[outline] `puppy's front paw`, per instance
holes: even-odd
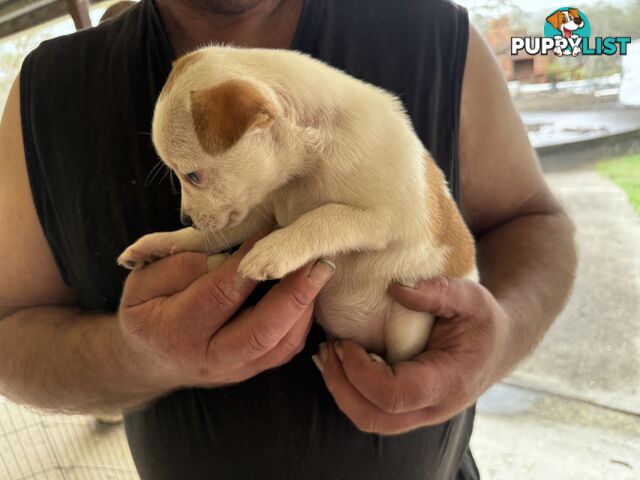
[[[146,235],[142,237],[129,247],[118,257],[117,262],[119,265],[130,270],[135,270],[143,267],[148,264],[161,258],[184,251],[176,242],[175,236],[172,233],[162,232]]]
[[[118,257],[117,262],[120,266],[130,270],[136,270],[143,267],[152,260],[145,259],[145,253],[139,252],[131,246],[130,246]]]
[[[387,364],[385,360],[378,355],[374,353],[369,353],[369,355],[372,361],[383,364]]]
[[[241,275],[255,280],[262,281],[270,279],[279,279],[302,266],[310,260],[303,257],[287,238],[287,233],[283,230],[279,230],[268,235],[268,236],[257,242],[240,263],[239,267],[239,271]]]

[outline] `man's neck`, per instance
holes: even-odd
[[[263,0],[245,11],[237,14],[219,14],[199,9],[187,0],[156,0],[156,4],[164,22],[167,33],[175,54],[178,57],[196,48],[213,43],[228,43],[236,46],[268,48],[290,48],[299,21],[303,0]]]

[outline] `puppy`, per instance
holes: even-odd
[[[563,38],[577,38],[578,36],[574,34],[575,31],[583,27],[585,23],[581,17],[578,9],[564,9],[556,12],[546,18],[546,21],[552,25],[557,30],[561,33]],[[581,47],[577,46],[572,49],[572,54],[575,58],[581,51]],[[554,48],[554,53],[558,56],[563,56],[564,53],[561,47]]]
[[[117,261],[126,268],[136,269],[155,259],[182,251],[219,252],[270,226],[280,227],[256,243],[240,263],[240,274],[257,280],[278,279],[316,259],[331,257],[338,269],[316,299],[316,319],[332,337],[354,340],[372,353],[384,355],[389,363],[410,359],[425,349],[434,318],[430,314],[406,309],[388,296],[387,289],[393,281],[412,286],[417,280],[442,275],[478,280],[473,239],[453,201],[442,174],[418,138],[399,100],[384,90],[358,80],[319,61],[294,51],[234,48],[217,46],[194,51],[177,61],[159,97],[153,118],[152,139],[160,158],[178,175],[182,189],[181,219],[196,228],[146,235],[124,251]]]

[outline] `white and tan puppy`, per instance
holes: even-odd
[[[191,218],[195,228],[147,235],[128,248],[117,261],[127,268],[138,268],[156,258],[182,251],[218,252],[271,225],[282,226],[256,243],[240,264],[240,274],[259,280],[278,279],[318,258],[334,258],[338,269],[316,300],[316,318],[331,336],[354,340],[370,351],[384,355],[389,363],[411,358],[424,350],[433,321],[432,315],[403,308],[387,294],[388,285],[397,281],[406,284],[442,274],[477,280],[474,243],[447,188],[444,177],[416,135],[398,99],[383,90],[353,78],[321,62],[292,51],[215,47],[203,48],[178,60],[159,98],[153,120],[153,141],[161,159],[178,175],[182,188],[182,216]]]

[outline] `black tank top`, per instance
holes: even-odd
[[[126,273],[114,261],[123,248],[145,233],[179,228],[179,194],[173,193],[167,181],[147,180],[158,160],[149,136],[153,106],[175,59],[153,1],[143,0],[129,12],[96,28],[47,41],[28,56],[21,71],[21,111],[27,166],[35,203],[45,233],[65,281],[72,287],[80,306],[88,311],[116,311]],[[126,416],[126,433],[141,478],[153,480],[200,479],[343,479],[347,480],[472,479],[478,478],[468,448],[474,413],[472,407],[444,424],[389,438],[360,432],[338,409],[310,358],[324,337],[321,329],[313,328],[304,351],[286,365],[229,388],[191,389],[174,392],[143,410]],[[468,37],[467,11],[445,0],[306,0],[292,48],[308,53],[352,75],[396,93],[404,103],[420,138],[440,165],[458,199],[458,142],[460,97]],[[263,284],[249,301],[254,303],[271,285]]]

